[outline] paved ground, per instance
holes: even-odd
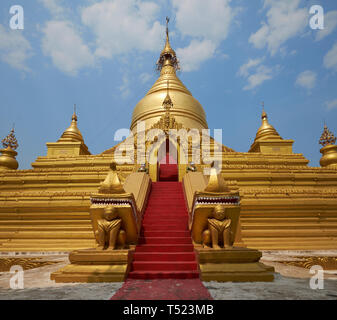
[[[308,269],[292,266],[288,266],[276,261],[288,260],[292,260],[291,256],[311,256],[316,255],[329,256],[337,256],[337,250],[333,251],[317,251],[313,252],[301,251],[265,251],[263,257],[263,263],[274,266],[276,271],[275,281],[270,283],[259,282],[251,283],[233,283],[203,282],[208,289],[213,299],[305,299],[330,299],[337,300],[337,273],[325,274],[324,289],[318,289],[314,290],[310,289],[309,282],[311,275]],[[24,289],[10,289],[9,281],[12,276],[9,272],[0,273],[0,300],[25,299],[35,300],[36,299],[95,299],[99,300],[111,298],[114,294],[122,285],[122,283],[70,284],[57,284],[50,280],[50,273],[55,271],[62,267],[68,263],[67,255],[63,254],[57,255],[38,255],[49,261],[53,260],[59,263],[34,269],[26,270],[24,276]]]

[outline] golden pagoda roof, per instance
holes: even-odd
[[[258,130],[255,138],[254,142],[262,140],[273,140],[277,139],[278,140],[282,140],[282,138],[278,133],[274,127],[268,122],[268,117],[265,111],[263,110],[261,117],[262,121],[262,124]]]
[[[160,72],[160,76],[147,93],[144,98],[139,101],[133,112],[131,126],[131,130],[136,130],[137,121],[145,121],[147,129],[157,122],[165,112],[162,106],[164,100],[167,94],[167,89],[169,89],[172,101],[174,101],[174,110],[171,111],[175,118],[179,122],[186,128],[192,128],[203,129],[208,127],[204,110],[200,103],[194,98],[189,90],[188,90],[177,76],[176,72],[179,68],[179,63],[175,53],[170,44],[168,30],[167,26],[165,45],[157,62],[157,67]],[[169,88],[167,84],[169,80]]]
[[[58,141],[59,142],[67,141],[76,142],[84,142],[84,140],[80,131],[77,126],[77,117],[75,109],[74,112],[72,116],[72,120],[71,124],[63,133],[61,137]]]

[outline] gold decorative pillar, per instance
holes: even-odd
[[[322,153],[322,157],[320,160],[320,165],[323,167],[333,168],[337,168],[337,145],[335,145],[336,139],[332,132],[329,131],[326,125],[324,125],[324,130],[320,138],[319,143],[323,146],[320,150],[320,153]]]
[[[14,129],[12,129],[8,136],[3,139],[2,142],[4,149],[0,149],[1,154],[0,159],[0,171],[7,170],[14,170],[18,169],[18,163],[15,157],[17,156],[17,152],[15,151],[18,147],[18,143],[14,133]]]

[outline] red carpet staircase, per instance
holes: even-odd
[[[140,241],[135,250],[134,257],[129,278],[134,279],[184,279],[199,278],[198,266],[188,226],[188,214],[186,210],[182,187],[182,183],[175,181],[161,181],[152,183],[152,188],[147,207],[144,215]],[[177,171],[173,171],[173,165],[161,165],[160,172],[160,177],[173,180],[177,178]]]

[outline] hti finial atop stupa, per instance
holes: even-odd
[[[7,170],[16,170],[18,167],[18,163],[16,159],[15,158],[18,152],[14,151],[18,148],[18,144],[14,131],[14,124],[13,127],[9,134],[2,140],[2,144],[4,148],[5,149],[0,149],[0,171]]]
[[[161,53],[159,58],[156,64],[157,68],[160,72],[162,70],[164,66],[170,66],[174,68],[175,70],[179,70],[180,69],[178,60],[175,52],[172,48],[170,44],[169,37],[169,33],[168,24],[170,20],[167,16],[166,19],[166,39],[165,46]]]
[[[84,141],[81,133],[77,126],[76,103],[75,105],[74,103],[74,112],[72,116],[72,121],[70,127],[65,130],[62,135],[60,139],[58,140],[59,142],[64,141],[77,141],[82,142]]]
[[[336,140],[336,138],[332,132],[327,128],[326,124],[324,124],[324,129],[319,141],[319,145],[320,144],[324,147],[328,145],[332,145],[335,144]]]
[[[11,150],[16,150],[18,147],[19,146],[17,140],[15,136],[14,125],[13,126],[13,127],[9,134],[2,140],[2,144],[4,148],[13,149]]]

